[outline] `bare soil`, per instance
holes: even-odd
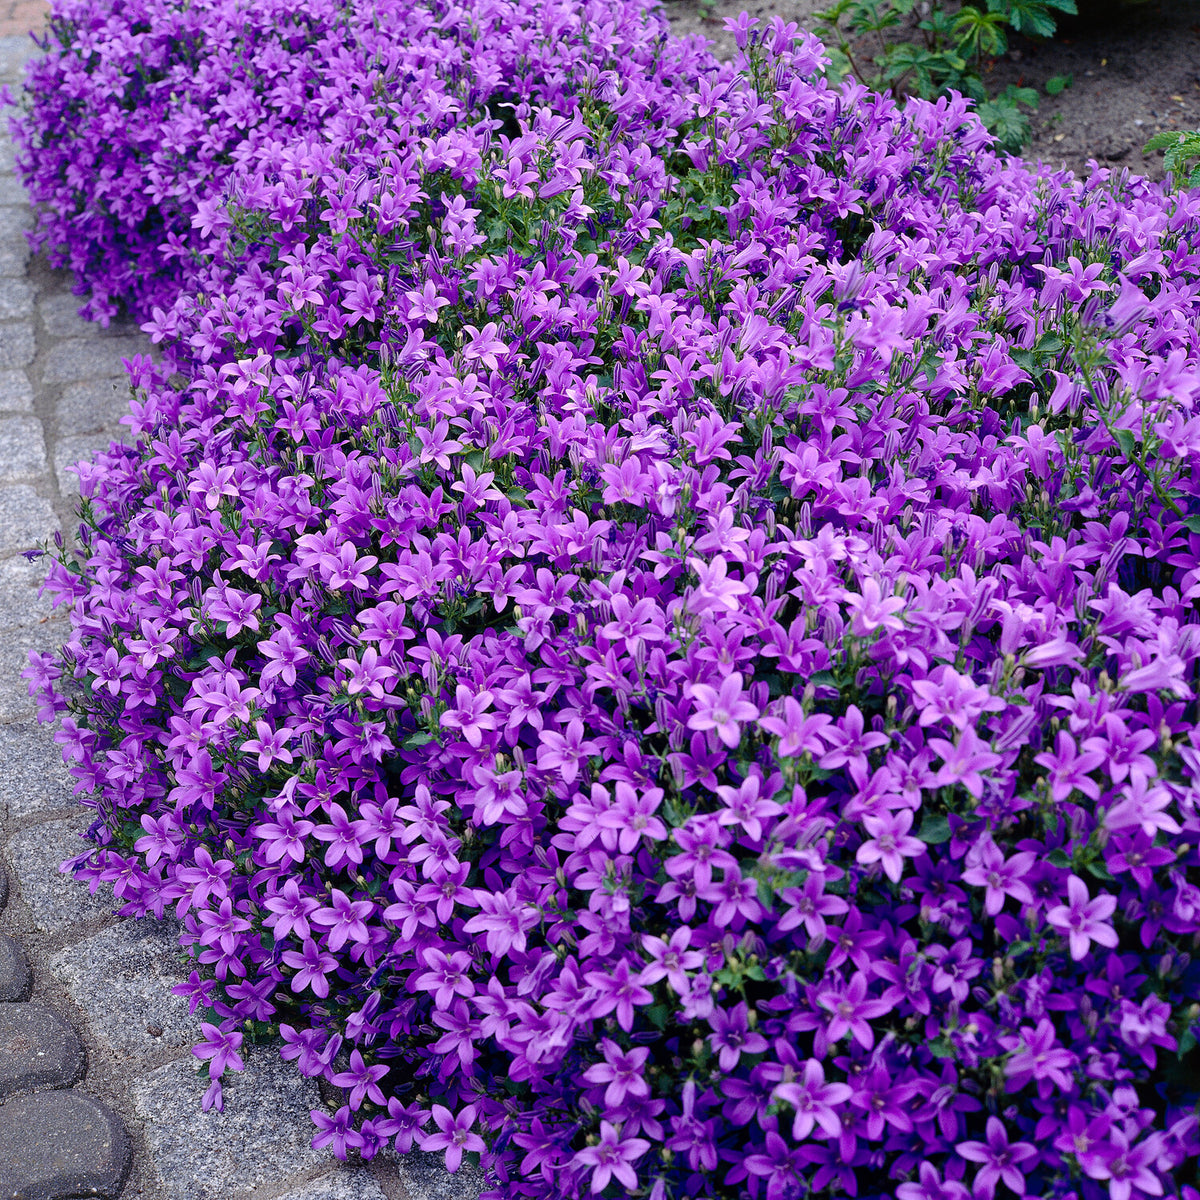
[[[1163,178],[1162,151],[1143,156],[1142,147],[1153,134],[1164,129],[1200,129],[1200,0],[1161,0],[1135,5],[1077,0],[1082,15],[1061,21],[1057,38],[1039,43],[1011,34],[1008,54],[985,65],[984,78],[990,92],[999,93],[1010,83],[1036,88],[1042,97],[1032,120],[1034,135],[1023,157],[1057,168],[1063,165],[1085,176],[1091,164]],[[664,10],[676,34],[700,33],[711,41],[717,58],[730,59],[736,53],[732,35],[724,30],[724,21],[744,10],[766,22],[776,15],[805,29],[816,29],[813,13],[827,6],[824,0],[719,0],[711,20],[703,20],[697,0],[666,0]],[[1045,82],[1057,76],[1072,76],[1072,85],[1053,98],[1045,93]],[[921,35],[913,29],[906,36],[915,42]]]

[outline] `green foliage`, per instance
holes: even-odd
[[[1011,153],[1018,153],[1030,136],[1032,131],[1028,116],[1021,110],[1021,104],[1036,109],[1038,98],[1036,90],[1010,84],[1001,95],[983,101],[976,107],[980,118],[997,139],[1001,148]]]
[[[898,98],[910,93],[929,99],[956,89],[978,101],[978,114],[1006,152],[1018,153],[1033,132],[1026,111],[1038,105],[1035,90],[1011,85],[999,96],[988,97],[980,76],[985,60],[1007,53],[1009,30],[1037,39],[1054,35],[1056,13],[1077,14],[1075,0],[972,0],[954,9],[942,0],[934,0],[926,15],[918,19],[913,0],[839,0],[814,16],[831,57],[830,73],[838,78],[850,74],[872,89],[890,92]],[[1070,77],[1058,76],[1048,82],[1047,91],[1054,96],[1070,85]],[[884,37],[886,33],[905,26],[919,36],[915,41]]]
[[[1064,75],[1054,76],[1047,80],[1045,84],[1045,89],[1048,95],[1054,96],[1058,95],[1073,84],[1073,75]]]
[[[1177,183],[1182,182],[1188,189],[1200,186],[1200,161],[1187,174],[1187,165],[1194,160],[1200,159],[1200,132],[1182,131],[1165,131],[1157,134],[1146,143],[1142,153],[1164,150],[1164,169],[1175,177]]]

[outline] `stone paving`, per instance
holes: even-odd
[[[54,1200],[81,1195],[133,1200],[471,1200],[482,1182],[466,1168],[450,1177],[435,1154],[382,1155],[369,1163],[341,1163],[311,1149],[310,1109],[342,1103],[337,1091],[301,1077],[268,1046],[246,1053],[246,1071],[226,1077],[224,1112],[200,1110],[207,1077],[189,1049],[200,1038],[199,1021],[170,989],[189,973],[171,921],[118,919],[110,888],[95,893],[58,871],[60,862],[82,851],[89,814],[73,799],[73,785],[49,726],[39,725],[21,673],[30,650],[54,651],[68,635],[67,620],[36,594],[45,569],[20,553],[76,526],[77,479],[69,466],[129,432],[117,423],[129,400],[121,357],[152,350],[146,336],[126,325],[101,329],[78,318],[71,276],[30,257],[23,234],[33,216],[13,172],[6,114],[0,114],[0,569],[0,1088],[0,1200]],[[11,35],[0,3],[0,82],[16,86],[35,47],[27,36]]]

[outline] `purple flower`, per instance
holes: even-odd
[[[1071,1073],[1079,1064],[1076,1055],[1060,1046],[1052,1021],[1042,1017],[1036,1028],[1022,1027],[1017,1049],[1008,1060],[1005,1066],[1009,1091],[1019,1090],[1032,1080],[1037,1081],[1039,1096],[1046,1098],[1051,1094],[1052,1086],[1056,1086],[1064,1093],[1069,1093],[1073,1085]]]
[[[652,985],[665,977],[675,993],[682,994],[687,986],[687,977],[683,972],[699,968],[704,961],[704,955],[698,951],[688,949],[693,932],[686,924],[675,929],[668,941],[649,935],[643,937],[643,947],[651,956],[651,962],[641,969],[639,980],[643,985]]]
[[[959,734],[956,744],[939,738],[930,738],[928,746],[943,758],[943,765],[937,773],[936,782],[939,786],[961,783],[973,797],[979,798],[983,791],[983,772],[1001,764],[1001,757],[988,749],[971,728],[966,728]]]
[[[846,913],[849,907],[846,901],[837,896],[824,893],[825,879],[822,874],[811,872],[801,888],[786,888],[780,893],[781,897],[790,907],[779,920],[777,928],[781,931],[788,931],[803,923],[809,936],[811,949],[817,950],[825,939],[827,926],[824,917]]]
[[[216,1080],[228,1066],[239,1071],[244,1069],[244,1063],[238,1052],[243,1042],[243,1034],[236,1029],[237,1021],[231,1018],[224,1021],[218,1027],[204,1021],[200,1027],[206,1038],[191,1049],[194,1056],[202,1060],[209,1060],[209,1074],[211,1079]]]
[[[742,675],[733,671],[723,679],[719,689],[703,684],[690,684],[690,693],[695,709],[687,724],[689,728],[701,731],[714,730],[725,745],[733,749],[739,744],[741,737],[741,723],[756,719],[760,710],[751,702],[743,698]]]
[[[874,1032],[868,1022],[891,1011],[891,1004],[885,999],[867,1000],[867,976],[861,971],[856,971],[847,985],[818,992],[818,1003],[831,1013],[826,1029],[826,1036],[830,1042],[836,1042],[850,1033],[856,1042],[867,1049],[873,1048],[875,1037]]]
[[[708,1018],[713,1031],[708,1039],[712,1047],[718,1054],[720,1070],[730,1072],[737,1066],[741,1053],[757,1054],[767,1049],[768,1043],[761,1033],[751,1029],[748,1020],[748,1006],[744,1001],[729,1009],[715,1008]]]
[[[919,1168],[917,1183],[905,1182],[898,1185],[896,1189],[897,1200],[969,1200],[970,1192],[966,1185],[951,1179],[942,1181],[937,1169],[930,1162],[922,1162]]]
[[[856,861],[865,865],[880,862],[887,877],[895,883],[899,882],[903,873],[903,861],[905,857],[916,857],[926,852],[925,842],[907,834],[913,823],[913,813],[907,808],[888,812],[881,816],[866,815],[861,820],[869,836],[859,847],[856,853]]]
[[[624,1103],[626,1096],[649,1096],[649,1087],[643,1073],[650,1052],[647,1048],[633,1049],[626,1052],[610,1039],[604,1038],[599,1045],[606,1061],[591,1066],[582,1076],[590,1084],[607,1084],[604,1094],[604,1104],[611,1108]]]
[[[1017,853],[1007,859],[990,838],[982,842],[976,855],[976,865],[971,865],[962,874],[963,883],[985,888],[985,912],[994,917],[1003,907],[1006,896],[1011,896],[1022,904],[1032,904],[1034,899],[1032,891],[1024,881],[1034,865],[1037,856],[1028,851]]]
[[[434,1104],[430,1112],[439,1131],[433,1134],[416,1134],[419,1147],[426,1152],[445,1150],[445,1163],[447,1170],[454,1174],[459,1168],[464,1152],[486,1150],[486,1145],[480,1136],[472,1132],[477,1116],[476,1105],[467,1105],[456,1114],[452,1114],[445,1106]]]
[[[352,1125],[353,1118],[349,1106],[343,1106],[332,1116],[321,1110],[311,1110],[310,1115],[319,1132],[311,1139],[312,1149],[320,1149],[329,1144],[336,1158],[346,1162],[349,1148],[360,1148],[363,1144],[363,1137]]]
[[[313,938],[304,938],[302,952],[286,951],[281,955],[283,963],[295,969],[296,973],[290,981],[291,991],[299,993],[309,986],[317,997],[324,998],[329,995],[329,983],[327,977],[336,967],[337,961],[333,955],[320,951]]]
[[[484,731],[493,730],[497,727],[496,715],[487,711],[493,700],[492,692],[485,690],[475,693],[467,685],[459,684],[456,689],[455,706],[442,714],[440,721],[442,727],[459,730],[472,748],[479,749]]]
[[[985,1200],[992,1200],[997,1182],[1002,1182],[1013,1191],[1021,1195],[1025,1194],[1025,1172],[1021,1169],[1022,1164],[1038,1158],[1038,1150],[1027,1142],[1010,1143],[1003,1122],[995,1117],[989,1117],[986,1126],[986,1142],[966,1141],[957,1144],[955,1150],[963,1158],[981,1165],[975,1176],[973,1190]]]
[[[1164,1191],[1162,1180],[1154,1168],[1162,1151],[1161,1136],[1153,1134],[1135,1145],[1118,1126],[1108,1131],[1106,1139],[1088,1159],[1085,1170],[1092,1179],[1109,1180],[1109,1200],[1131,1200],[1134,1190],[1150,1196],[1162,1196]]]
[[[666,839],[667,831],[661,820],[654,815],[662,801],[664,793],[661,788],[649,788],[639,792],[626,782],[620,781],[616,784],[614,804],[610,808],[601,813],[597,821],[600,828],[618,830],[618,849],[623,854],[632,853],[643,836],[652,840]]]
[[[803,1073],[799,1081],[779,1083],[772,1092],[773,1099],[790,1104],[795,1110],[792,1127],[792,1136],[798,1141],[808,1138],[815,1126],[819,1126],[829,1137],[839,1137],[842,1127],[836,1108],[848,1101],[852,1093],[851,1088],[843,1083],[826,1083],[823,1065],[816,1058],[805,1061]]]
[[[383,1106],[385,1102],[385,1098],[377,1083],[389,1072],[386,1064],[366,1065],[359,1050],[355,1048],[351,1053],[349,1070],[332,1075],[331,1081],[335,1086],[352,1089],[349,1099],[349,1105],[352,1110],[357,1110],[365,1097],[369,1097],[374,1103]]]
[[[1088,953],[1090,942],[1094,941],[1105,947],[1114,948],[1118,945],[1118,937],[1108,921],[1116,910],[1117,900],[1115,896],[1101,895],[1090,901],[1087,886],[1082,879],[1072,873],[1067,880],[1068,904],[1055,906],[1046,913],[1047,922],[1056,929],[1067,935],[1072,959],[1080,960]]]
[[[586,982],[598,993],[590,1011],[593,1017],[602,1017],[615,1010],[619,1026],[627,1032],[633,1028],[634,1005],[649,1005],[653,1000],[652,994],[638,982],[638,976],[634,975],[627,960],[622,958],[611,972],[588,972],[585,976]]]
[[[638,1178],[632,1164],[650,1149],[652,1143],[641,1138],[622,1139],[616,1128],[607,1121],[602,1120],[598,1142],[577,1152],[572,1159],[572,1164],[592,1168],[590,1190],[593,1195],[602,1192],[613,1178],[630,1191],[638,1187]]]

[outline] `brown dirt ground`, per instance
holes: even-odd
[[[1089,159],[1102,165],[1162,178],[1162,152],[1143,157],[1142,146],[1154,133],[1164,129],[1200,129],[1200,0],[1157,0],[1134,6],[1098,5],[1095,0],[1078,0],[1082,16],[1060,26],[1060,37],[1040,44],[1012,35],[1008,54],[986,66],[984,77],[990,92],[1000,92],[1010,83],[1037,88],[1042,97],[1032,120],[1034,136],[1023,157],[1087,174]],[[774,14],[805,29],[815,27],[811,14],[827,6],[824,0],[719,0],[712,20],[702,20],[698,0],[666,0],[665,11],[676,34],[701,33],[712,41],[718,58],[731,58],[735,50],[732,36],[723,29],[724,20],[745,10],[767,22]],[[1060,74],[1073,76],[1073,84],[1056,97],[1045,95],[1045,81]]]

